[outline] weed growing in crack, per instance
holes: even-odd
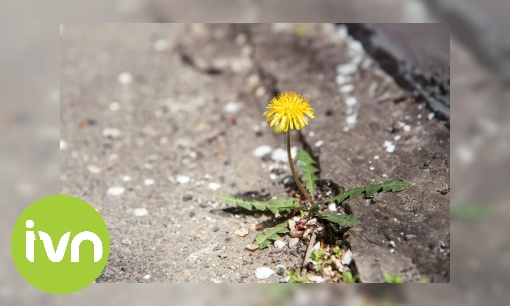
[[[283,216],[287,221],[267,229],[257,234],[252,244],[245,246],[249,250],[264,249],[277,240],[281,239],[281,235],[289,235],[294,238],[301,238],[303,242],[308,245],[302,266],[287,270],[285,281],[293,283],[314,282],[354,282],[358,279],[358,275],[353,275],[350,270],[353,266],[352,259],[352,252],[348,249],[341,249],[338,245],[333,247],[327,244],[326,240],[333,240],[328,235],[339,233],[340,239],[345,230],[356,225],[356,216],[343,213],[339,213],[336,207],[341,206],[344,201],[351,200],[363,194],[369,199],[379,192],[399,192],[409,187],[409,183],[398,180],[383,181],[378,184],[372,184],[362,187],[353,187],[342,191],[338,194],[329,198],[317,193],[319,181],[317,163],[304,149],[296,153],[296,163],[302,176],[300,180],[295,170],[290,148],[290,131],[295,128],[299,130],[309,123],[305,116],[315,118],[307,99],[297,93],[285,93],[274,97],[266,108],[270,109],[264,113],[271,126],[278,125],[286,134],[286,143],[289,165],[295,182],[299,190],[305,199],[272,199],[268,201],[263,201],[228,195],[218,195],[217,199],[234,208],[240,207],[249,211],[255,210],[268,211],[278,217]],[[306,187],[302,186],[301,179]],[[320,241],[315,243],[317,237]],[[333,208],[329,205],[334,203]]]

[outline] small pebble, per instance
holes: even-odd
[[[102,172],[102,169],[99,167],[94,165],[90,165],[89,167],[88,165],[88,170],[89,172],[94,174],[98,174]]]
[[[66,141],[62,139],[60,139],[60,150],[64,150],[67,149],[68,146]]]
[[[212,182],[210,183],[209,183],[208,187],[210,188],[208,189],[215,190],[216,190],[220,188],[222,186],[216,183]]]
[[[129,176],[123,176],[122,180],[126,182],[129,181],[131,181],[131,177]]]
[[[340,74],[347,75],[355,73],[357,70],[357,65],[353,63],[348,63],[346,64],[342,64],[337,66],[336,68],[337,74]]]
[[[149,280],[150,279],[150,275],[146,275],[143,277],[145,280]]]
[[[121,108],[120,107],[119,103],[115,102],[111,102],[109,106],[109,109],[112,111],[117,111]]]
[[[309,225],[316,225],[317,223],[317,219],[315,218],[309,220],[308,221],[306,224]]]
[[[389,243],[391,247],[395,248],[396,246],[395,242],[394,242],[392,239]]]
[[[328,205],[328,210],[335,212],[337,211],[337,207],[336,203],[331,203],[329,204]]]
[[[429,113],[428,115],[428,119],[431,120],[435,117],[435,113]]]
[[[289,248],[291,248],[298,244],[299,242],[299,238],[292,238],[290,239],[289,240]]]
[[[159,39],[154,42],[153,47],[157,52],[162,52],[168,49],[169,48],[171,44],[170,41],[169,41],[165,39]]]
[[[249,230],[256,230],[262,228],[262,224],[249,224],[248,227]]]
[[[118,196],[124,193],[125,192],[125,188],[121,187],[111,187],[107,190],[107,194],[113,196]]]
[[[282,183],[285,185],[283,186],[288,186],[296,184],[295,183],[295,181],[292,175],[289,175],[285,177],[282,181]]]
[[[404,129],[405,132],[410,132],[411,130],[411,126],[407,125],[405,125],[403,129]]]
[[[374,171],[376,169],[373,167],[369,167],[370,172],[371,171]]]
[[[285,270],[285,266],[281,265],[278,265],[275,267],[277,272],[276,273],[281,276],[283,276],[285,272],[286,268]]]
[[[115,139],[116,138],[120,138],[122,134],[122,133],[119,129],[115,128],[105,128],[102,132],[103,137]]]
[[[385,148],[386,146],[386,151],[390,153],[394,152],[395,150],[395,146],[392,142],[388,141],[385,141],[383,145]]]
[[[274,246],[279,249],[281,249],[285,246],[285,242],[281,240],[277,240],[274,242]]]
[[[349,248],[349,250],[342,252],[341,259],[341,261],[342,265],[346,265],[347,266],[351,263],[352,259],[352,253]]]
[[[417,235],[408,234],[404,236],[404,239],[407,241],[411,240],[417,237],[415,236]]]
[[[389,176],[386,174],[381,175],[386,178],[387,177]]]
[[[390,249],[390,252],[393,253],[394,253],[394,249]]]
[[[134,212],[135,216],[139,217],[144,216],[148,214],[148,211],[144,208],[136,208],[138,209],[134,209],[133,214]]]
[[[272,151],[271,147],[267,145],[263,145],[258,147],[253,151],[253,155],[256,157],[261,157]]]
[[[342,85],[339,90],[340,90],[341,93],[349,93],[353,91],[354,90],[354,86],[351,84],[344,84],[346,85]]]
[[[319,147],[323,145],[324,143],[324,141],[320,140],[315,143],[315,147]]]
[[[347,107],[352,107],[356,105],[357,103],[357,98],[355,97],[349,97],[345,99],[345,103]]]
[[[279,177],[275,174],[273,173],[269,173],[271,174],[269,175],[271,180],[275,180]]]
[[[184,195],[182,199],[186,202],[187,201],[191,201],[193,198],[193,196],[189,194],[185,194],[187,195]]]
[[[117,79],[118,83],[122,85],[126,85],[131,83],[133,79],[132,75],[128,72],[123,72],[119,74]]]
[[[154,180],[150,179],[145,179],[144,182],[145,185],[148,186],[152,185],[154,184]]]
[[[401,139],[401,135],[396,135],[394,138],[395,141],[399,141]]]
[[[308,280],[313,282],[316,283],[322,283],[326,280],[325,279],[319,276],[314,275],[312,276],[308,276]]]
[[[234,113],[240,110],[243,106],[243,104],[241,103],[231,102],[229,102],[224,106],[223,111],[227,113]]]
[[[213,230],[213,232],[215,232],[219,231],[219,227],[214,227]]]
[[[375,158],[376,160],[380,158],[379,156],[374,156],[374,160]]]
[[[178,175],[176,179],[178,183],[182,184],[186,184],[187,183],[190,181],[190,177],[183,175]]]
[[[252,244],[248,244],[250,245],[246,245],[245,247],[247,250],[254,251],[258,249],[259,247],[258,245]]]
[[[236,235],[240,237],[243,237],[249,234],[249,231],[243,228],[237,230],[233,233]]]
[[[255,277],[258,279],[266,279],[273,275],[274,273],[275,272],[271,269],[267,267],[260,267],[255,270]]]
[[[288,162],[287,150],[280,148],[276,148],[271,154],[271,159],[272,159],[276,161]]]

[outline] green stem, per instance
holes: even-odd
[[[302,193],[313,206],[314,202],[310,195],[309,195],[303,187],[299,179],[298,178],[294,168],[293,161],[291,154],[290,139],[290,132],[291,130],[289,129],[286,134],[286,139],[287,151],[291,172],[295,182]]]

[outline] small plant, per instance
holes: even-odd
[[[328,204],[333,202],[340,206],[344,201],[356,198],[364,193],[367,198],[373,197],[377,192],[399,192],[409,187],[409,183],[398,180],[383,181],[378,184],[370,184],[364,187],[353,187],[342,191],[337,195],[329,199],[315,198],[319,180],[317,163],[310,154],[303,150],[298,151],[296,155],[296,164],[302,176],[300,180],[295,169],[290,149],[290,133],[292,129],[299,130],[308,124],[305,115],[314,120],[314,111],[310,106],[308,100],[302,96],[293,92],[287,92],[273,98],[267,107],[269,110],[264,113],[267,122],[286,133],[286,143],[287,153],[290,169],[295,182],[304,199],[272,199],[268,201],[253,200],[229,195],[218,195],[217,199],[235,208],[239,207],[251,211],[256,210],[269,212],[277,216],[284,216],[288,221],[279,224],[272,228],[268,228],[257,234],[253,243],[246,247],[251,250],[266,248],[275,241],[281,239],[280,235],[289,234],[293,237],[307,236],[309,242],[302,269],[298,268],[294,271],[290,270],[286,273],[291,277],[290,282],[306,282],[307,266],[310,258],[315,263],[315,267],[320,271],[332,275],[331,270],[333,266],[342,274],[339,279],[343,278],[345,282],[355,282],[357,275],[353,277],[351,273],[347,271],[351,258],[344,261],[342,251],[338,246],[331,249],[332,255],[327,252],[328,247],[311,251],[318,233],[332,222],[341,228],[353,227],[356,223],[356,216],[328,210]],[[347,257],[352,258],[350,250]],[[305,183],[305,188],[302,184],[301,180]]]
[[[296,270],[287,270],[286,273],[290,278],[289,283],[302,283],[307,282],[305,277],[303,276],[301,276],[301,269],[299,268],[294,269]]]
[[[341,276],[339,274],[339,278],[343,278],[344,282],[347,283],[355,283],[356,281],[359,277],[359,276],[357,273],[354,277],[351,272],[347,271],[345,272],[343,272]]]
[[[399,277],[395,275],[393,276],[387,272],[384,271],[383,274],[386,283],[403,283],[404,281]]]

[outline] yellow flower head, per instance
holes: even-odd
[[[299,130],[309,123],[304,115],[308,115],[312,119],[314,119],[313,108],[311,108],[307,99],[299,94],[292,92],[289,93],[285,92],[284,94],[280,94],[272,99],[268,106],[266,108],[271,109],[263,113],[267,116],[266,121],[267,122],[271,121],[270,125],[271,127],[281,122],[281,126],[286,133],[289,128],[293,129],[294,127]]]

